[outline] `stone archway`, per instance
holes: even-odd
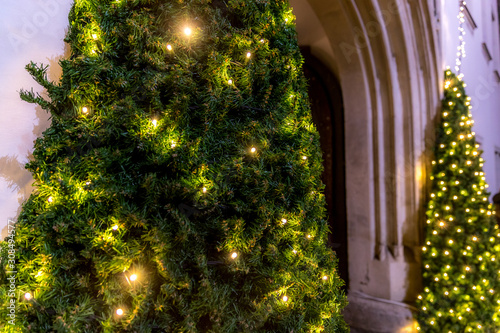
[[[349,287],[347,229],[345,194],[344,112],[340,84],[335,76],[321,61],[311,54],[311,49],[307,47],[301,49],[304,60],[303,70],[309,85],[309,97],[311,105],[313,120],[320,134],[320,142],[323,153],[323,182],[325,186],[325,197],[327,205],[328,219],[330,227],[329,244],[336,253],[338,260],[338,269],[340,276],[345,282],[345,290]]]
[[[436,43],[436,23],[430,3],[407,0],[347,0],[343,1],[303,0],[290,0],[297,19],[299,44],[310,47],[312,54],[323,62],[339,78],[345,112],[346,199],[348,235],[349,299],[350,303],[345,314],[353,332],[395,332],[411,324],[411,304],[419,291],[420,275],[419,252],[423,215],[421,202],[425,187],[425,171],[428,164],[425,153],[432,144],[425,141],[433,127],[432,120],[439,106],[440,82],[441,72]]]

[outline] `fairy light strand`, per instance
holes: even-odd
[[[459,0],[459,12],[458,17],[459,21],[459,25],[458,29],[459,33],[459,45],[457,49],[457,55],[455,63],[455,69],[457,73],[457,77],[461,80],[463,79],[463,75],[461,71],[463,59],[466,57],[465,46],[465,31],[464,27],[465,19],[465,15],[466,1],[462,0]]]

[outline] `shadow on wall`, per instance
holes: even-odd
[[[19,156],[0,156],[0,177],[6,180],[9,188],[12,192],[16,192],[19,205],[15,219],[19,216],[23,204],[29,197],[33,190],[33,178],[30,172],[25,169],[25,164],[19,161]],[[35,106],[35,118],[33,128],[33,134],[35,138],[41,137],[43,133],[50,125],[50,114],[39,106]],[[50,81],[59,82],[62,72],[59,61],[70,56],[70,50],[67,44],[65,44],[64,54],[59,56],[48,58],[48,69],[47,74]],[[0,239],[4,239],[8,233],[8,227],[7,225],[1,230]],[[26,156],[30,161],[33,157],[31,152],[33,147],[29,147]],[[29,90],[31,87],[18,87]],[[46,98],[46,93],[44,92],[41,94]],[[33,85],[37,84],[34,80]]]

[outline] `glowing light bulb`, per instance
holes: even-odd
[[[87,114],[88,112],[88,108],[86,107],[82,107],[82,113]]]
[[[53,201],[53,197],[51,196],[46,200],[50,203],[54,202]]]
[[[184,33],[186,36],[190,36],[192,33],[192,31],[190,27],[185,27],[184,29]]]
[[[229,86],[230,85],[234,84],[233,83],[233,82],[230,78],[228,81]]]
[[[115,225],[111,228],[116,231],[118,229],[118,225]]]
[[[251,53],[249,52],[247,52],[246,57],[249,58],[251,57]]]
[[[288,300],[288,298],[285,294],[285,296],[283,296],[282,300],[285,302],[289,301]]]
[[[116,313],[118,316],[122,316],[124,312],[124,311],[120,308],[116,310]]]
[[[205,193],[207,192],[207,188],[205,187],[204,186],[202,190],[204,194]]]
[[[158,120],[154,119],[152,121],[153,126],[156,127],[157,125],[157,121]]]
[[[32,299],[32,296],[28,291],[24,296],[26,300],[28,300]]]
[[[233,252],[231,256],[232,259],[236,259],[238,255],[236,252]]]
[[[250,149],[251,153],[255,153],[256,152],[256,148],[254,147],[253,147]]]
[[[172,50],[172,46],[169,44],[166,46],[167,50],[171,51]]]
[[[307,160],[307,156],[303,156],[302,158],[303,160]]]
[[[328,275],[327,277],[326,275],[321,278],[326,281],[328,279]]]
[[[287,219],[284,218],[281,220],[282,224],[286,224],[287,223]]]
[[[137,275],[136,274],[132,274],[130,277],[130,280],[133,281],[137,280]]]

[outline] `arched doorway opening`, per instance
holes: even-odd
[[[339,261],[338,268],[340,276],[345,282],[345,289],[348,290],[349,277],[348,268],[347,225],[345,190],[345,172],[344,111],[340,84],[334,74],[318,59],[312,55],[310,48],[306,47],[301,49],[305,61],[303,69],[309,85],[308,93],[311,105],[313,120],[320,134],[320,142],[323,155],[323,162],[324,170],[322,179],[326,186],[325,191],[325,196],[327,204],[328,219],[330,227],[329,244],[336,253]]]

